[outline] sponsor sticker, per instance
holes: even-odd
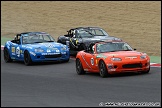
[[[125,57],[125,59],[129,59],[132,60],[138,57],[134,56],[127,56],[129,57]]]
[[[42,55],[50,55],[59,54],[61,53],[42,53]]]
[[[103,59],[107,58],[107,56],[100,54],[99,54],[95,57],[98,58],[105,58]]]
[[[10,48],[12,49],[12,53],[16,52],[15,51],[15,47]]]

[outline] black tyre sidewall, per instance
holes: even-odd
[[[150,68],[149,66],[149,70],[142,72],[145,73],[149,73],[150,69]]]
[[[82,75],[80,74],[85,74],[85,72],[82,66],[82,64],[80,60],[78,59],[76,59],[76,70],[77,74]],[[78,66],[79,64],[79,68],[78,70]]]
[[[69,62],[70,59],[68,59],[63,62]]]
[[[24,62],[26,66],[27,64],[27,66],[32,64],[32,61],[30,55],[28,51],[25,51],[24,54]]]
[[[4,48],[4,52],[3,50],[4,54],[4,60],[7,64],[7,62],[11,62],[12,60],[10,56],[9,52],[7,48]]]
[[[108,77],[108,72],[105,64],[102,60],[101,62],[100,60],[99,67],[100,72],[99,72],[101,77],[106,78],[104,77]]]

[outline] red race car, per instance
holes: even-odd
[[[108,74],[127,72],[139,72],[148,73],[150,70],[150,57],[145,53],[134,51],[137,49],[132,49],[126,42],[120,41],[107,41],[105,42],[91,43],[87,49],[88,50],[79,51],[76,56],[76,71],[79,75],[84,74],[86,73],[84,72],[93,72],[100,73],[101,78],[102,77],[106,77],[110,75]]]

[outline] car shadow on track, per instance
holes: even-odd
[[[33,62],[32,65],[29,65],[29,66],[40,66],[40,65],[54,65],[54,64],[65,64],[65,63],[68,63],[68,62],[64,62],[64,61]],[[23,61],[12,61],[11,63],[23,64],[22,65],[25,65]],[[69,62],[71,62],[69,61]]]
[[[111,74],[107,77],[105,78],[110,78],[123,77],[128,77],[133,76],[146,75],[151,73],[137,73],[131,72],[127,72],[125,73],[121,73]],[[86,75],[93,76],[100,77],[99,73],[94,73],[86,72],[85,76]]]

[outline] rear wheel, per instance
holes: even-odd
[[[78,75],[85,74],[85,72],[82,65],[81,61],[78,59],[76,59],[76,71]]]
[[[12,62],[12,60],[10,56],[9,52],[7,48],[4,48],[4,52],[3,50],[4,54],[4,60],[6,63],[11,62]]]
[[[104,78],[104,77],[108,77],[108,75],[109,75],[105,64],[104,61],[100,61],[99,65],[100,75],[100,76]]]
[[[27,64],[27,66],[32,64],[32,61],[30,55],[28,51],[25,51],[24,54],[24,62],[26,66]]]

